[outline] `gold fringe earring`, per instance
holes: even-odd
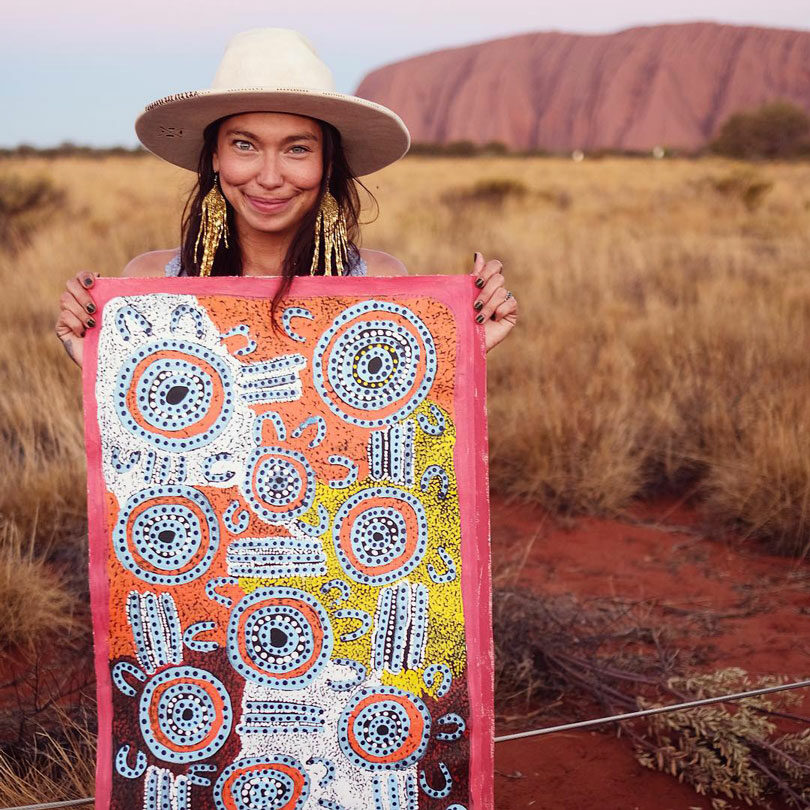
[[[321,242],[323,239],[324,275],[333,275],[333,261],[337,275],[343,275],[348,256],[348,239],[346,222],[338,202],[328,189],[322,199],[315,225],[314,240],[315,246],[312,264],[310,270],[310,275],[316,275],[319,266]]]
[[[218,174],[214,173],[214,185],[202,200],[200,227],[195,245],[195,255],[200,267],[200,276],[210,276],[215,254],[221,240],[224,236],[225,246],[228,248],[227,203],[218,186]],[[203,244],[203,255],[200,261],[198,250],[201,240]]]

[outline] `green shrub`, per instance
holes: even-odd
[[[718,154],[740,159],[790,159],[810,155],[810,116],[804,110],[789,102],[776,101],[764,105],[756,110],[736,113],[727,120],[711,145],[711,150]]]

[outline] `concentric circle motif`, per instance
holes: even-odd
[[[137,350],[120,369],[114,394],[115,408],[121,422],[129,432],[163,450],[184,451],[201,447],[215,439],[227,424],[233,413],[232,376],[227,364],[210,350],[199,344],[186,341],[165,339],[150,342]]]
[[[303,514],[311,508],[315,495],[315,474],[305,456],[300,452],[279,447],[258,447],[248,459],[241,489],[244,497],[259,517],[267,523],[286,522]]]
[[[296,810],[303,807],[309,795],[310,783],[308,774],[296,759],[282,754],[276,754],[269,757],[249,757],[237,760],[223,770],[215,785],[213,794],[216,810]]]
[[[141,696],[139,708],[140,725],[144,740],[150,751],[161,760],[177,763],[188,763],[204,759],[214,754],[222,747],[231,731],[233,713],[229,696],[223,684],[208,671],[186,666],[177,666],[161,671],[150,680]]]
[[[260,684],[286,690],[294,690],[304,688],[315,680],[328,660],[333,648],[333,636],[328,616],[320,604],[313,596],[299,589],[282,587],[261,587],[241,599],[232,612],[229,621],[227,643],[228,654],[232,665],[242,676]]]
[[[409,309],[398,304],[372,299],[351,306],[338,316],[318,341],[313,358],[313,377],[316,390],[332,412],[347,422],[362,427],[378,427],[395,423],[411,414],[426,397],[435,378],[437,367],[436,351],[432,336],[422,320]]]
[[[416,763],[424,754],[428,744],[431,722],[429,711],[421,700],[406,692],[393,687],[378,686],[361,689],[345,707],[338,721],[338,741],[342,751],[353,765],[372,771],[384,769],[404,769]]]
[[[219,526],[215,511],[204,494],[189,486],[164,484],[141,490],[130,497],[121,512],[113,532],[113,546],[117,557],[121,564],[141,579],[154,584],[177,585],[192,581],[208,570],[219,546]]]
[[[426,515],[422,503],[410,493],[391,487],[371,487],[358,492],[343,503],[336,513],[333,525],[332,537],[338,559],[345,573],[354,580],[368,585],[383,585],[405,576],[420,564],[426,552],[428,535]]]

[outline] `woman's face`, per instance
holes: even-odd
[[[216,150],[213,156],[213,169],[219,173],[220,188],[234,209],[240,229],[246,228],[261,232],[285,233],[294,231],[307,212],[314,206],[318,196],[323,172],[322,159],[323,138],[320,125],[315,119],[286,113],[257,112],[236,115],[226,119],[219,127]]]

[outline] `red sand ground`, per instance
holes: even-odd
[[[786,674],[802,680],[810,671],[810,564],[765,554],[753,544],[726,543],[701,534],[694,514],[673,506],[644,507],[630,522],[584,518],[562,527],[541,511],[493,497],[491,519],[495,586],[517,585],[548,594],[570,593],[579,598],[607,596],[642,602],[677,629],[678,619],[694,611],[704,612],[719,632],[685,637],[681,646],[698,655],[706,672],[725,667],[740,666],[752,674]],[[528,808],[535,810],[669,810],[710,809],[710,802],[669,776],[641,767],[634,759],[630,742],[607,733],[580,731],[496,744],[496,807],[500,810]],[[809,693],[798,711],[807,715],[810,703]],[[496,728],[496,733],[510,733],[517,728]]]

